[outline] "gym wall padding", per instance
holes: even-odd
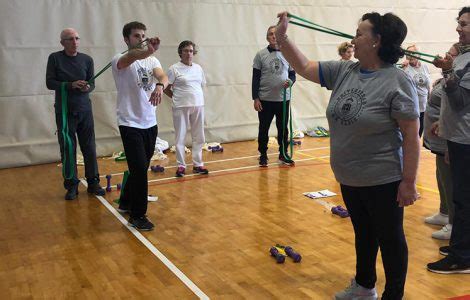
[[[252,105],[251,92],[252,61],[257,51],[266,46],[265,34],[268,26],[277,22],[276,13],[285,10],[318,23],[354,35],[358,20],[364,12],[376,11],[382,13],[393,11],[407,23],[409,31],[406,43],[417,43],[423,52],[443,54],[458,37],[455,31],[457,11],[469,2],[453,0],[426,1],[416,0],[409,1],[391,0],[374,1],[356,0],[283,0],[272,1],[262,0],[196,0],[192,1],[180,0],[169,1],[133,0],[7,0],[0,3],[0,168],[4,168],[59,161],[59,154],[53,105],[53,92],[45,87],[45,72],[48,54],[60,50],[59,33],[65,27],[77,28],[81,38],[79,51],[93,56],[96,72],[108,63],[115,54],[126,49],[121,33],[122,27],[126,22],[137,20],[147,24],[147,36],[160,36],[162,43],[157,55],[165,70],[179,59],[176,49],[179,42],[188,38],[197,44],[199,52],[195,59],[205,70],[207,81],[205,92],[206,111],[205,129],[207,141],[227,142],[254,139],[257,135],[258,119]],[[111,70],[97,78],[95,91],[91,95],[94,113],[97,151],[100,157],[122,149],[116,122],[116,92]],[[299,77],[294,87],[292,107],[295,127],[303,130],[318,125],[326,126],[325,113],[329,92]],[[320,60],[338,59],[335,47],[345,39],[291,25],[287,34],[309,58]],[[172,144],[174,140],[170,100],[167,96],[158,108],[159,136]],[[438,77],[438,70],[430,66],[434,78]]]

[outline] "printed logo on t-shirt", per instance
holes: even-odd
[[[144,68],[143,67],[139,67],[141,68],[137,69],[138,77],[138,86],[142,88],[146,91],[150,91],[152,88],[152,71]]]
[[[332,106],[331,110],[332,116],[335,121],[340,121],[342,125],[350,125],[356,122],[359,118],[363,110],[366,103],[365,98],[366,100],[365,93],[361,90],[357,89],[349,89],[343,92],[339,97],[334,100],[336,103]]]
[[[424,75],[420,73],[416,73],[413,78],[413,79],[416,84],[417,85],[421,87],[426,87],[426,79]]]
[[[276,57],[271,60],[269,64],[270,64],[271,75],[272,74],[280,75],[282,72],[282,63],[280,59]]]

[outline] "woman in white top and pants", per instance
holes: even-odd
[[[176,173],[176,177],[184,177],[186,167],[185,158],[185,138],[189,126],[191,127],[192,145],[193,173],[208,174],[208,170],[203,166],[202,155],[202,147],[205,142],[204,129],[204,99],[202,87],[206,84],[205,76],[201,66],[193,62],[193,56],[196,54],[195,45],[192,41],[182,41],[178,47],[178,51],[181,61],[172,65],[168,70],[169,85],[165,92],[172,100],[173,121],[175,129],[176,157],[178,166]]]

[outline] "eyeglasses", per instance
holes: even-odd
[[[67,41],[73,41],[74,40],[79,41],[80,39],[80,37],[68,37],[70,38],[65,38],[62,40]]]

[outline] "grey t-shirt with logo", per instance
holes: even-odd
[[[404,119],[419,119],[418,95],[410,77],[401,70],[390,64],[386,64],[380,69],[372,73],[362,73],[358,62],[342,61],[326,61],[320,63],[320,74],[322,86],[333,91],[327,109],[327,115],[331,136],[331,166],[338,182],[351,186],[375,186],[401,180],[402,176],[402,162],[403,158],[402,147],[403,140],[397,120]]]
[[[283,102],[283,97],[284,83],[288,78],[289,70],[292,70],[284,57],[280,51],[274,51],[270,52],[266,47],[257,53],[253,61],[253,68],[261,70],[261,75],[259,93],[259,99],[264,101]],[[286,100],[291,100],[290,89],[286,89]]]
[[[440,136],[447,140],[457,143],[470,145],[470,52],[467,52],[455,58],[454,63],[454,72],[457,78],[458,86],[454,91],[448,91],[444,89],[441,102],[441,111],[439,127],[439,132]]]

